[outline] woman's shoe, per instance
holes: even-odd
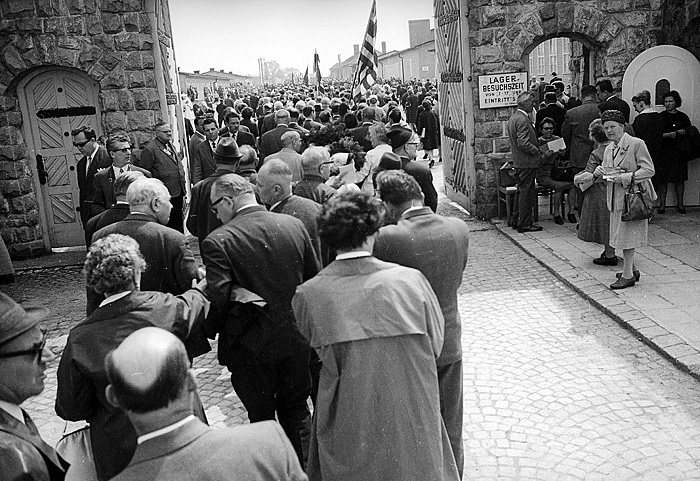
[[[427,159],[428,157],[428,153],[426,153],[428,152],[424,153],[423,160]]]
[[[555,224],[559,225],[563,225],[564,223],[564,221],[562,217],[560,216],[555,216],[554,219]]]
[[[617,256],[611,257],[607,257],[603,254],[601,257],[593,259],[593,263],[597,265],[610,266],[617,266],[618,262],[618,258]]]
[[[636,281],[639,282],[641,276],[640,271],[635,269],[634,271],[633,269],[633,274]],[[618,278],[622,277],[622,273],[616,273],[616,278]]]
[[[610,285],[610,288],[614,290],[622,289],[633,286],[635,285],[636,281],[634,277],[629,279],[627,279],[621,276],[622,277],[618,278],[616,282]]]
[[[576,215],[572,213],[569,213],[568,216],[568,221],[573,224],[577,223]]]
[[[686,209],[684,207],[680,206],[677,209],[678,213],[681,214],[686,214]]]

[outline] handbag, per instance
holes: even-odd
[[[57,442],[56,450],[66,461],[70,463],[70,467],[66,474],[65,481],[98,481],[91,444],[90,429],[89,425],[65,435]]]
[[[571,161],[567,159],[568,160],[557,160],[554,165],[551,172],[551,179],[555,181],[566,182],[573,182],[575,175],[580,171],[576,167]]]
[[[511,162],[505,162],[500,168],[498,174],[501,187],[513,187],[517,185],[517,179],[515,173],[515,169]]]
[[[695,126],[690,126],[685,129],[686,135],[676,136],[678,149],[686,161],[693,160],[700,157],[700,132]]]
[[[653,215],[653,204],[650,193],[644,189],[641,184],[635,184],[633,175],[629,190],[625,195],[624,202],[625,202],[623,214],[621,216],[621,220],[625,222],[630,221],[650,219]]]

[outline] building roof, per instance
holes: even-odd
[[[407,52],[416,49],[420,48],[426,45],[431,43],[435,43],[434,37],[433,39],[427,41],[409,48],[399,51],[394,50],[379,56],[377,60],[381,60]]]

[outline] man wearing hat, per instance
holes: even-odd
[[[416,179],[425,197],[425,205],[431,208],[432,212],[436,212],[438,203],[438,196],[434,186],[432,174],[427,166],[421,163],[415,162],[420,142],[417,134],[408,128],[397,125],[387,132],[388,139],[394,153],[400,157],[403,170]]]
[[[187,225],[188,230],[194,235],[198,237],[200,247],[207,235],[222,224],[215,214],[211,211],[210,194],[213,183],[220,177],[225,174],[235,173],[242,156],[235,140],[231,137],[225,137],[220,140],[213,155],[216,165],[216,169],[211,175],[197,183],[192,189],[192,198]]]
[[[0,478],[11,480],[42,480],[59,481],[64,480],[68,464],[57,454],[55,450],[43,441],[35,425],[29,416],[19,405],[29,398],[39,395],[44,389],[46,363],[56,358],[45,344],[46,339],[39,327],[39,322],[49,314],[46,308],[30,308],[24,309],[7,295],[0,293]]]

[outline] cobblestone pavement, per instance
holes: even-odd
[[[506,479],[557,480],[601,479],[700,480],[700,383],[682,372],[584,300],[487,223],[470,221],[472,232],[469,263],[458,302],[463,321],[465,413],[465,479],[484,480]],[[83,318],[84,292],[79,268],[62,268],[20,273],[18,283],[2,290],[20,301],[47,305],[54,313],[46,323],[53,351],[61,353],[69,329]],[[201,396],[211,423],[217,427],[247,422],[244,408],[233,392],[227,371],[217,364],[214,351],[195,361]],[[53,414],[58,359],[49,366],[46,392],[25,404],[48,442],[56,443],[66,425]],[[463,213],[443,202],[442,213],[463,217]]]

